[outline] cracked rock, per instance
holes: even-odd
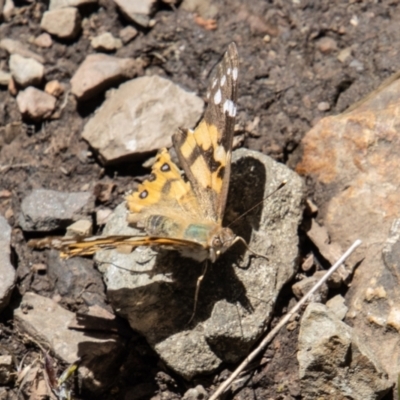
[[[94,199],[91,193],[87,192],[75,192],[69,193],[43,189],[35,189],[28,196],[23,199],[21,206],[21,212],[19,218],[19,224],[24,231],[50,231],[62,228],[65,228],[73,222],[88,216],[88,213],[92,212],[94,207]]]
[[[385,371],[367,345],[360,340],[350,327],[338,319],[335,314],[322,304],[312,303],[307,308],[301,320],[299,336],[299,351],[297,356],[299,363],[299,371],[301,382],[302,398],[306,400],[312,400],[325,397],[330,399],[379,400],[387,393],[392,386]]]
[[[175,132],[181,126],[194,126],[199,119],[203,110],[203,101],[195,95],[185,91],[167,79],[157,76],[137,78],[123,84],[117,89],[112,91],[102,106],[84,127],[82,137],[89,142],[92,147],[98,151],[102,160],[106,164],[129,158],[134,159],[142,158],[147,154],[158,149],[171,146],[171,132]]]

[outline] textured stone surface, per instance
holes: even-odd
[[[102,51],[113,51],[118,49],[122,47],[122,43],[121,39],[117,38],[115,38],[110,32],[106,32],[94,37],[91,41],[91,45],[94,49]]]
[[[400,179],[399,157],[400,149],[400,139],[398,129],[400,125],[400,79],[391,79],[365,99],[352,107],[343,114],[322,119],[302,140],[303,154],[301,162],[297,166],[297,171],[312,178],[316,184],[316,196],[319,200],[319,218],[323,220],[331,241],[337,243],[345,250],[356,239],[361,239],[363,243],[346,263],[349,268],[358,265],[346,297],[346,303],[349,308],[346,319],[358,335],[386,368],[393,382],[397,382],[397,377],[400,372],[400,290],[400,265],[398,261],[400,254],[400,226],[399,215],[400,193],[398,186]]]
[[[74,319],[75,314],[63,308],[50,299],[29,292],[24,295],[20,307],[14,311],[14,318],[19,330],[30,336],[37,342],[50,349],[55,355],[66,363],[71,364],[81,358],[79,372],[85,380],[84,384],[92,389],[98,388],[99,384],[105,386],[114,378],[110,376],[110,370],[121,355],[123,344],[122,340],[109,334],[105,334],[97,332],[92,335],[87,331],[79,331],[68,329],[69,323]]]
[[[34,59],[24,57],[18,54],[11,54],[9,61],[9,66],[11,74],[14,79],[20,86],[25,87],[31,85],[36,85],[40,84],[43,78],[44,72],[44,66],[40,63]]]
[[[154,10],[156,0],[115,0],[115,2],[118,6],[122,13],[128,18],[134,22],[140,25],[145,27],[149,26],[150,19],[150,15]]]
[[[322,304],[312,303],[307,307],[301,321],[299,336],[299,348],[298,357],[302,392],[302,398],[309,400],[320,398],[339,399],[376,400],[382,398],[392,386],[385,371],[380,364],[377,358],[359,338],[354,333],[351,327],[340,321],[332,311]]]
[[[68,8],[63,8],[51,10],[44,13],[40,24],[41,28],[51,34],[63,39],[72,39],[76,37],[80,31],[81,27],[81,18],[78,9],[71,7],[66,7]]]
[[[26,231],[51,231],[56,229],[65,228],[73,222],[78,220],[84,217],[94,209],[94,200],[90,192],[75,192],[69,193],[43,189],[35,189],[28,196],[23,199],[21,206],[21,212],[19,218],[19,222],[22,229]]]
[[[85,100],[92,97],[108,88],[112,85],[124,79],[129,79],[137,75],[141,70],[142,66],[141,62],[133,59],[125,58],[119,58],[103,54],[92,54],[87,56],[74,75],[71,80],[71,92],[80,100]]]
[[[42,64],[44,63],[44,58],[38,54],[30,50],[26,45],[21,42],[20,41],[8,38],[5,38],[0,41],[0,48],[2,48],[8,52],[10,54],[18,54],[26,58],[31,58],[36,60],[37,61]]]
[[[14,287],[16,278],[16,273],[10,259],[11,253],[11,228],[8,224],[5,218],[0,215],[0,277],[1,275],[0,284],[0,312],[8,305],[12,291]]]
[[[30,118],[34,120],[41,120],[50,117],[55,108],[56,102],[56,98],[49,94],[33,87],[27,87],[24,91],[20,91],[16,99],[19,110],[23,116]]]
[[[286,186],[264,201],[261,206],[232,226],[233,230],[247,241],[251,249],[268,257],[268,261],[263,258],[251,256],[240,244],[226,252],[217,263],[210,265],[201,287],[196,315],[192,326],[187,325],[193,309],[196,282],[205,266],[171,251],[161,251],[157,253],[150,249],[140,248],[130,254],[123,254],[117,251],[102,251],[96,255],[100,270],[104,272],[108,295],[114,309],[127,319],[132,327],[143,334],[165,362],[178,373],[188,379],[200,373],[210,373],[220,366],[223,361],[236,362],[245,355],[267,326],[274,308],[274,303],[281,288],[294,274],[297,266],[298,244],[297,229],[302,217],[303,184],[301,179],[285,166],[260,153],[241,149],[234,152],[231,179],[231,189],[227,204],[226,220],[231,221],[256,204],[275,189],[283,180],[287,180]],[[104,234],[138,234],[137,230],[127,226],[125,205],[121,205],[107,224]]]
[[[185,91],[170,81],[158,76],[138,78],[122,84],[119,88],[111,93],[98,111],[84,127],[82,137],[89,142],[92,147],[98,151],[105,164],[128,158],[136,159],[163,147],[171,146],[171,134],[181,127],[193,127],[199,119],[203,110],[203,101],[193,94]]]

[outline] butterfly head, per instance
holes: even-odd
[[[213,264],[218,258],[222,254],[232,246],[235,241],[237,237],[234,233],[230,228],[223,228],[219,227],[211,234],[209,242],[209,258]]]

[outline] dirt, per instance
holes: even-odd
[[[293,168],[301,152],[300,142],[304,134],[323,116],[339,113],[371,91],[398,69],[400,62],[400,2],[394,0],[337,2],[300,0],[286,1],[272,1],[254,0],[245,4],[239,0],[213,2],[218,6],[217,30],[208,30],[194,21],[195,15],[161,2],[154,17],[157,22],[152,29],[139,28],[139,36],[117,51],[116,57],[143,57],[149,62],[145,74],[159,74],[204,97],[210,73],[231,40],[237,43],[241,60],[237,126],[237,134],[244,134],[244,146],[267,154]],[[31,265],[46,261],[47,253],[33,251],[27,247],[27,240],[32,236],[19,230],[18,222],[21,200],[34,188],[44,188],[67,191],[92,190],[98,194],[96,208],[114,207],[121,202],[125,192],[135,188],[136,184],[148,171],[139,163],[103,168],[86,142],[79,138],[83,127],[103,99],[102,95],[92,101],[79,104],[74,100],[68,101],[59,118],[36,124],[22,120],[14,98],[5,87],[0,87],[0,126],[21,121],[20,134],[0,148],[0,190],[9,190],[12,196],[0,198],[0,214],[6,216],[13,229],[14,264],[18,274],[18,283],[10,306],[1,314],[0,347],[10,351],[19,363],[26,354],[25,362],[38,356],[40,350],[13,328],[12,312],[26,291],[34,291],[52,297],[54,285],[47,274],[32,272]],[[213,376],[200,378],[187,383],[165,367],[142,339],[134,336],[129,345],[129,351],[112,387],[97,399],[122,399],[140,389],[144,395],[139,398],[180,399],[187,389],[201,384],[207,389],[214,387],[227,376],[227,369]],[[243,381],[227,398],[242,399],[300,399],[296,354],[296,328],[292,332],[285,328]],[[93,53],[88,36],[107,31],[118,37],[118,31],[128,24],[112,1],[101,0],[98,5],[83,8],[85,32],[72,42],[55,40],[49,49],[30,46],[45,58],[45,81],[57,79],[68,87],[71,77],[87,54]],[[40,19],[47,6],[40,2],[16,2],[16,13],[11,20],[0,25],[0,38],[14,38],[26,43],[41,33]],[[282,306],[278,307],[275,322],[284,314],[293,296],[289,288],[281,298]],[[73,311],[78,310],[83,304],[64,299],[60,302]],[[0,49],[0,68],[7,69],[8,54]],[[340,52],[351,46],[351,56],[342,62],[337,59]],[[305,256],[310,249],[309,243],[302,237],[301,255]],[[102,188],[108,188],[111,183],[115,185],[110,195],[102,196]],[[9,398],[17,398],[17,389],[9,386]],[[323,37],[333,39],[329,46],[324,47]],[[309,196],[313,199],[314,189],[310,183]],[[83,398],[92,398],[87,393]]]

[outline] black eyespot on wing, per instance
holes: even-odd
[[[139,196],[141,199],[145,199],[148,195],[148,191],[147,190],[143,190],[139,195]]]
[[[164,163],[161,167],[161,169],[160,167],[161,171],[166,172],[170,171],[171,169],[169,164],[168,163]]]

